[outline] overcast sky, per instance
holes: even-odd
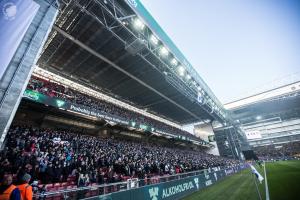
[[[300,72],[300,1],[294,0],[188,0],[184,1],[170,0],[141,0],[144,5],[187,58],[216,95],[223,103],[235,100],[247,92],[272,81],[290,74]]]

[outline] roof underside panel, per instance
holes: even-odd
[[[260,102],[255,104],[248,105],[238,109],[232,110],[233,116],[235,119],[239,119],[240,121],[244,123],[248,123],[257,121],[256,117],[259,116],[263,116],[263,120],[266,119],[274,117],[279,117],[283,120],[286,118],[296,118],[300,117],[300,96],[294,96],[296,97],[291,97],[280,99],[269,101]]]
[[[211,116],[197,104],[182,94],[173,86],[167,81],[164,74],[158,71],[156,67],[159,63],[156,57],[152,56],[151,59],[153,61],[151,65],[139,56],[130,54],[126,49],[124,43],[117,38],[105,27],[92,17],[79,10],[74,6],[69,6],[73,11],[61,27],[66,32],[120,67],[127,72],[141,80],[155,90],[164,95],[189,111],[197,115],[197,118],[177,106],[143,85],[87,51],[60,34],[53,30],[50,34],[50,38],[53,36],[51,40],[38,61],[39,66],[49,69],[55,69],[66,76],[79,79],[87,84],[95,85],[110,93],[115,95],[122,99],[132,103],[136,106],[161,115],[173,121],[181,123],[189,123],[197,121],[200,119],[211,119]],[[116,27],[116,31],[123,35],[128,41],[133,40],[129,34],[120,27]],[[60,13],[61,17],[67,13]],[[60,23],[56,22],[57,27]],[[98,9],[96,6],[92,9]]]

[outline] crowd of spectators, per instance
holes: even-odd
[[[254,148],[254,150],[257,156],[261,159],[267,160],[276,159],[287,159],[296,157],[300,157],[300,141],[295,141],[297,142],[292,142],[281,144],[276,145],[272,144],[273,145],[259,146]]]
[[[102,138],[69,131],[46,129],[40,129],[24,126],[13,126],[10,129],[6,138],[6,143],[4,149],[0,151],[0,174],[17,174],[17,177],[21,177],[26,173],[31,175],[33,181],[38,181],[43,184],[61,182],[66,182],[69,176],[76,176],[77,186],[83,186],[89,183],[95,183],[100,184],[117,182],[122,181],[124,177],[144,179],[156,175],[161,175],[182,173],[214,167],[224,166],[228,167],[237,165],[239,161],[225,158],[208,154],[201,151],[190,150],[186,150],[179,148],[171,148],[160,146],[157,144],[141,143],[110,138]]]
[[[41,93],[51,97],[57,97],[69,102],[75,104],[86,106],[92,109],[95,109],[104,113],[123,119],[127,121],[132,121],[145,125],[149,126],[164,132],[170,133],[187,137],[197,140],[200,139],[186,131],[177,128],[151,118],[142,115],[133,111],[131,111],[106,101],[95,98],[69,88],[51,81],[46,80],[33,76],[32,76],[28,84],[27,88]]]

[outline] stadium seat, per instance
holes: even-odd
[[[46,187],[47,192],[48,191],[53,188],[53,184],[46,184],[45,189]]]
[[[61,182],[61,187],[62,187],[66,188],[69,184],[68,182],[63,182],[62,184]]]
[[[61,184],[59,183],[55,183],[53,186],[56,190],[60,187]]]

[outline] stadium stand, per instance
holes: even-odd
[[[144,179],[145,177],[149,178],[156,175],[175,174],[215,167],[231,167],[240,163],[240,161],[225,158],[208,154],[204,152],[190,150],[188,149],[165,147],[157,144],[141,143],[137,143],[109,138],[103,139],[74,132],[63,130],[39,129],[31,127],[21,126],[13,126],[9,131],[6,146],[0,153],[0,170],[1,174],[13,174],[16,181],[26,173],[30,174],[32,178],[31,182],[38,181],[38,187],[48,191],[52,191],[69,188],[80,187],[94,184],[113,183],[132,178]]]
[[[19,36],[12,40],[21,42],[14,44],[15,48],[10,57],[5,58],[5,69],[0,71],[0,179],[5,175],[12,176],[17,186],[25,175],[31,176],[31,184],[33,191],[43,199],[49,200],[94,198],[101,199],[103,194],[111,193],[103,198],[108,199],[122,189],[128,193],[123,199],[180,199],[188,194],[211,185],[225,177],[247,168],[243,152],[252,152],[252,147],[259,158],[264,160],[291,159],[300,153],[300,144],[299,123],[299,82],[283,87],[289,92],[268,100],[268,95],[260,94],[241,100],[246,105],[242,106],[233,101],[230,107],[225,108],[182,53],[145,8],[139,0],[116,1],[112,0],[75,0],[29,0],[35,7],[27,10],[28,20],[16,16],[16,20],[11,20],[12,27],[27,26],[18,35],[15,28],[11,28],[11,34]],[[205,136],[195,135],[181,129],[184,125],[198,123]],[[214,148],[219,156],[208,154]],[[261,138],[247,138],[245,131],[249,136],[257,135]],[[11,45],[9,40],[3,40],[3,44]],[[16,8],[10,2],[6,8]],[[289,112],[287,112],[286,104],[290,105]],[[26,4],[24,0],[14,1]],[[71,106],[79,108],[72,111]],[[73,191],[76,195],[70,197]]]
[[[172,133],[178,135],[184,136],[188,136],[196,140],[200,140],[201,139],[193,135],[188,132],[166,124],[159,121],[155,120],[134,112],[117,106],[111,103],[100,100],[82,93],[76,91],[54,82],[50,80],[46,80],[36,77],[32,76],[27,87],[27,88],[41,93],[47,95],[51,97],[57,97],[75,104],[87,106],[94,109],[99,110],[105,113],[120,117],[129,121],[133,121],[153,127],[158,128],[163,131]]]
[[[292,159],[298,157],[300,157],[300,141],[295,141],[297,142],[292,142],[281,144],[276,144],[278,145],[273,144],[264,146],[260,146],[254,147],[254,150],[256,154],[260,160],[279,160]]]

